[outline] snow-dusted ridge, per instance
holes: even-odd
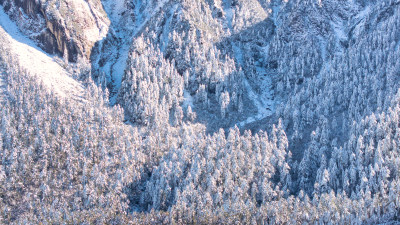
[[[10,20],[8,16],[4,11],[2,6],[0,6],[0,34],[9,42],[4,43],[9,50],[22,69],[26,70],[29,74],[36,75],[45,86],[59,96],[59,97],[77,99],[82,96],[83,88],[80,83],[72,78],[68,71],[55,61],[53,57],[45,53],[39,48],[38,48],[34,42],[23,35],[18,29],[15,23]],[[1,82],[0,86],[2,86]]]

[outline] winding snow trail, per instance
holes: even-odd
[[[72,78],[68,72],[49,55],[45,53],[39,48],[38,48],[34,42],[23,35],[18,29],[16,24],[10,20],[8,16],[4,11],[2,6],[0,6],[0,35],[8,41],[4,43],[6,48],[9,49],[21,68],[25,70],[34,77],[35,74],[46,87],[60,97],[65,98],[79,100],[83,94],[83,88],[80,83]]]

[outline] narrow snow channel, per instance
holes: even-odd
[[[272,115],[272,109],[274,105],[273,98],[273,93],[271,89],[271,84],[272,82],[270,76],[265,69],[266,68],[256,67],[260,82],[259,87],[259,91],[255,91],[251,84],[249,82],[245,76],[243,84],[247,92],[249,98],[253,103],[257,110],[257,114],[250,116],[245,120],[235,124],[240,128],[246,125],[263,119],[271,115]],[[231,6],[232,4],[231,0],[227,0],[224,6],[224,10],[226,14],[227,21],[227,25],[231,32],[234,34],[232,25],[233,17],[233,11]],[[235,44],[237,43],[232,42],[232,50],[239,65],[243,66],[244,63],[242,50]],[[268,46],[265,51],[268,52]]]
[[[25,69],[29,74],[36,75],[44,85],[60,97],[74,99],[80,99],[83,93],[83,88],[80,83],[72,78],[68,72],[49,55],[45,53],[39,48],[38,48],[34,42],[23,35],[18,29],[16,24],[10,20],[8,16],[4,11],[2,6],[0,6],[0,34],[8,40],[9,46],[5,46],[10,49],[11,53],[15,58],[19,64],[21,68]]]
[[[271,86],[270,88],[271,82],[268,76],[263,81],[263,83],[260,88],[261,89],[261,93],[257,94],[253,89],[249,83],[247,79],[244,79],[244,85],[248,93],[248,97],[252,100],[254,105],[257,109],[258,113],[256,115],[248,117],[245,121],[242,121],[236,124],[238,127],[242,127],[253,122],[261,120],[271,115],[272,115],[272,109],[274,106],[273,98],[273,94],[271,91]],[[264,76],[264,74],[261,75]]]
[[[132,39],[127,37],[134,37],[139,33],[140,33],[149,19],[156,15],[160,10],[168,1],[164,0],[160,1],[156,6],[150,9],[143,8],[144,0],[134,0],[132,5],[135,5],[134,12],[135,18],[132,20],[126,17],[126,6],[123,0],[118,0],[114,1],[105,1],[103,6],[111,21],[113,33],[120,40],[121,40],[115,48],[110,50],[114,58],[105,64],[103,71],[110,75],[113,85],[110,101],[113,106],[116,102],[117,94],[120,88],[129,56],[130,48],[132,44]]]

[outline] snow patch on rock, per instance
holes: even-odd
[[[76,99],[80,98],[83,92],[83,88],[79,82],[73,79],[67,71],[59,64],[55,61],[53,57],[45,53],[39,48],[35,44],[34,42],[21,34],[17,27],[4,12],[3,7],[0,6],[0,33],[8,42],[6,47],[10,50],[20,66],[30,74],[37,76],[44,85],[60,97]],[[0,86],[5,84],[0,83]]]

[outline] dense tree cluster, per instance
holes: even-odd
[[[134,50],[129,57],[131,59],[128,63],[123,82],[120,91],[120,101],[126,112],[131,118],[132,121],[141,124],[148,125],[158,121],[169,120],[169,112],[174,106],[175,114],[182,110],[179,105],[183,97],[184,82],[183,77],[179,75],[172,65],[163,58],[162,53],[158,52],[142,38],[138,38],[135,43]],[[176,119],[182,119],[180,115]]]
[[[398,221],[400,214],[400,88],[399,84],[400,60],[400,1],[388,0],[381,3],[362,1],[343,1],[343,8],[334,13],[331,9],[338,5],[332,0],[255,1],[233,0],[159,1],[141,1],[140,9],[148,12],[152,6],[164,4],[159,17],[151,18],[133,39],[115,106],[110,106],[106,75],[96,76],[96,82],[86,73],[81,76],[85,91],[81,99],[60,98],[38,82],[38,78],[21,69],[0,34],[0,78],[4,86],[0,86],[0,223],[148,224],[193,223],[216,224],[284,224],[323,223],[346,224],[382,223]],[[256,107],[248,103],[251,89],[260,92],[262,76],[270,76],[278,107],[262,128],[267,131],[242,131],[236,126],[210,133],[206,125],[200,123],[206,118],[217,124],[250,112]],[[137,10],[124,0],[124,7]],[[200,113],[209,113],[215,116],[205,116]]]
[[[379,140],[370,138],[369,135],[356,131],[357,125],[372,116],[383,113],[390,114],[388,110],[395,110],[396,105],[392,103],[398,91],[398,76],[400,65],[397,60],[400,56],[397,48],[399,42],[397,25],[400,21],[399,13],[400,7],[394,4],[381,4],[376,7],[369,17],[365,18],[368,22],[368,27],[357,26],[352,33],[353,37],[348,40],[349,47],[343,46],[339,41],[335,41],[334,37],[329,38],[334,41],[336,52],[326,50],[327,58],[324,63],[319,63],[319,74],[309,74],[304,78],[295,74],[303,74],[302,70],[293,69],[289,69],[285,74],[303,79],[303,82],[293,81],[289,78],[285,81],[279,81],[284,88],[285,92],[294,89],[291,96],[288,96],[287,101],[278,108],[277,113],[284,122],[284,128],[288,133],[293,151],[305,153],[300,164],[299,183],[300,189],[307,190],[310,195],[314,187],[314,183],[317,176],[317,168],[321,167],[321,155],[325,155],[328,164],[330,156],[337,157],[336,151],[351,155],[357,145],[353,144],[359,136],[363,136],[362,146],[367,146],[372,144],[371,148],[376,148]],[[389,8],[393,9],[393,16],[385,16],[378,13]],[[293,57],[291,62],[308,57],[299,55],[298,57]],[[382,137],[390,137],[390,133],[383,132]],[[301,63],[290,63],[286,65],[295,65],[301,67]],[[334,190],[338,190],[339,186],[333,186]],[[350,190],[340,186],[340,190]],[[354,160],[359,160],[357,156]]]

